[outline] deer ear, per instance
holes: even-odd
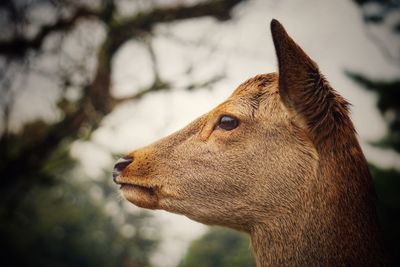
[[[319,71],[318,67],[314,61],[309,58],[306,54],[292,39],[287,33],[282,25],[276,20],[271,20],[271,30],[274,44],[278,60],[279,72],[279,93],[284,104],[288,108],[301,116],[315,139],[319,139],[323,135],[328,134],[338,119],[347,116],[347,102],[333,91]]]
[[[275,19],[271,21],[271,30],[274,44],[278,61],[279,71],[279,92],[285,105],[298,111],[306,109],[310,103],[308,103],[316,88],[310,83],[310,78],[313,78],[319,74],[318,67],[292,39],[287,33],[282,25]]]

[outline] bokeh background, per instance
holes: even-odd
[[[255,266],[247,236],[227,229],[210,228],[183,217],[160,211],[148,212],[130,205],[120,197],[117,186],[112,183],[111,172],[114,161],[121,155],[147,144],[178,129],[222,101],[243,81],[256,74],[276,71],[277,65],[268,23],[273,18],[280,20],[291,35],[318,64],[334,88],[352,103],[352,117],[373,175],[379,201],[377,205],[387,243],[396,263],[400,264],[400,39],[400,1],[394,0],[323,0],[280,1],[266,0],[84,0],[1,0],[0,6],[0,257],[4,266],[152,266],[158,267]]]

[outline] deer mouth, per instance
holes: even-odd
[[[157,187],[144,185],[140,185],[129,183],[119,183],[122,194],[126,199],[137,206],[144,208],[152,209],[156,209],[158,205]]]

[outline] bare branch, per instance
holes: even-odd
[[[115,31],[121,34],[122,39],[126,38],[126,35],[130,36],[138,34],[138,32],[150,32],[156,23],[163,23],[192,18],[211,16],[221,21],[231,19],[231,9],[241,2],[247,1],[245,0],[211,0],[191,6],[180,6],[165,8],[156,8],[150,11],[138,14],[133,17],[125,19],[116,24]]]
[[[116,104],[118,104],[129,101],[134,101],[138,100],[147,94],[151,92],[169,90],[170,90],[172,86],[167,83],[162,82],[159,79],[159,83],[154,83],[150,86],[147,88],[139,90],[140,91],[131,96],[122,98],[115,98],[114,100]],[[207,80],[203,82],[197,83],[192,83],[182,87],[177,87],[177,88],[190,91],[198,89],[209,88],[216,83],[220,81],[225,78],[225,75],[221,74],[214,76]]]
[[[140,90],[135,94],[131,96],[127,97],[119,98],[114,98],[114,100],[113,100],[116,105],[124,102],[138,100],[145,96],[146,95],[151,92],[168,90],[171,89],[170,85],[167,83],[161,82],[161,80],[155,80],[153,84],[150,86],[146,88]]]
[[[234,6],[246,0],[212,0],[191,6],[179,6],[167,8],[156,8],[146,13],[139,13],[132,17],[115,23],[110,26],[107,37],[99,51],[97,71],[92,85],[88,87],[88,95],[96,111],[105,114],[109,113],[116,103],[110,94],[111,68],[111,61],[113,56],[121,45],[130,39],[140,37],[151,32],[153,27],[158,23],[176,21],[192,18],[207,16],[212,16],[220,20],[225,20],[230,18],[230,13]],[[153,88],[159,88],[158,85]]]
[[[81,7],[76,9],[75,13],[70,17],[66,19],[62,18],[53,24],[43,26],[36,35],[36,36],[32,38],[18,37],[14,39],[0,42],[0,53],[7,56],[20,58],[25,56],[26,52],[30,50],[39,50],[41,47],[46,37],[52,33],[61,31],[65,32],[71,29],[79,19],[91,17],[100,15],[97,11],[90,10],[84,7]]]
[[[160,80],[161,82],[160,77],[158,67],[157,59],[153,47],[150,36],[145,36],[143,39],[150,56],[151,64],[152,62],[152,67],[154,75],[154,84],[158,83]]]
[[[225,78],[225,75],[223,74],[218,74],[220,75],[216,75],[205,81],[200,83],[193,83],[185,86],[184,89],[187,90],[191,91],[193,90],[205,88],[210,88],[211,86]]]

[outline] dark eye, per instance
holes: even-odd
[[[222,129],[226,131],[229,131],[234,129],[238,127],[239,123],[239,121],[237,118],[230,116],[226,115],[222,115],[224,116],[221,116],[218,122],[217,127],[218,128]]]

